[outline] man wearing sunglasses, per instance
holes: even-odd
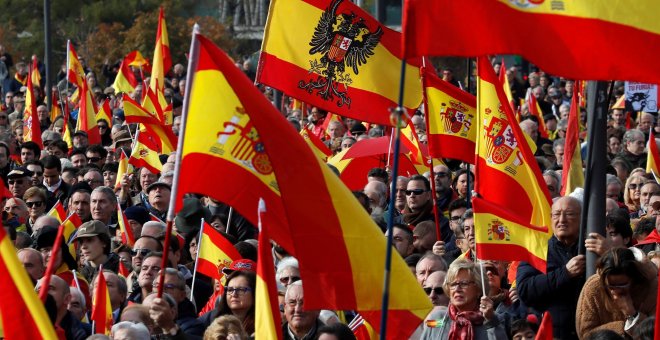
[[[101,170],[105,164],[108,151],[102,146],[97,144],[88,146],[85,153],[87,160],[88,164],[95,164]]]
[[[158,251],[158,252],[162,251],[162,245],[160,241],[151,236],[141,236],[136,240],[131,253],[131,263],[133,271],[126,277],[129,295],[135,290],[139,290],[139,285],[137,284],[137,280],[144,258],[150,253]]]
[[[448,306],[449,301],[449,297],[445,293],[442,287],[444,283],[446,275],[446,271],[439,270],[441,271],[436,271],[430,274],[426,280],[423,285],[423,289],[427,295],[434,306]]]
[[[30,177],[34,174],[25,167],[18,167],[10,171],[8,175],[7,175],[9,190],[15,198],[22,199],[24,195],[27,190],[31,185],[31,181]]]

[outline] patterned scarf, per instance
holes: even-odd
[[[453,340],[465,339],[470,340],[474,339],[473,326],[483,325],[484,318],[480,312],[476,311],[458,311],[455,305],[449,304],[449,317],[453,322],[447,338]]]
[[[420,222],[427,220],[429,215],[433,216],[432,214],[433,208],[433,204],[432,200],[428,200],[425,204],[418,212],[412,212],[409,207],[405,206],[403,214],[403,220],[406,224],[410,224],[416,226]]]

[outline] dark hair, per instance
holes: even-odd
[[[109,172],[117,173],[119,164],[115,162],[105,163],[102,169],[102,172],[111,171]]]
[[[90,152],[97,153],[99,154],[101,158],[106,158],[108,153],[108,152],[102,145],[98,144],[94,144],[87,147],[86,152]]]
[[[413,232],[407,225],[401,224],[395,224],[394,223],[393,228],[397,228],[403,231],[412,243],[413,239]]]
[[[10,157],[10,149],[8,145],[4,142],[0,142],[0,147],[5,149],[6,155],[8,157]]]
[[[40,167],[41,167],[42,171],[44,168],[44,166],[42,162],[36,159],[35,160],[31,160],[24,163],[24,166],[27,168],[28,165],[36,165]]]
[[[585,339],[586,340],[617,340],[621,339],[621,340],[625,339],[625,338],[616,332],[612,330],[606,329],[600,329],[590,333]]]
[[[339,340],[354,340],[357,338],[348,326],[340,323],[337,323],[332,325],[326,325],[319,328],[317,332],[317,339],[323,334],[328,334],[333,335]]]
[[[428,191],[432,190],[431,189],[429,180],[425,177],[422,175],[416,174],[412,176],[411,176],[408,183],[412,182],[413,181],[422,181],[424,184],[425,189]]]
[[[616,209],[608,214],[606,218],[606,227],[613,229],[615,233],[620,234],[622,238],[629,238],[629,240],[625,246],[628,247],[632,246],[632,241],[633,231],[630,225],[630,215],[626,212],[620,209]]]
[[[644,292],[647,288],[650,282],[649,278],[643,270],[640,263],[635,258],[634,254],[629,248],[611,248],[598,260],[597,265],[598,272],[603,289],[609,298],[611,299],[611,295],[609,289],[606,289],[606,280],[609,275],[626,275],[631,281],[632,285],[631,290],[636,289]]]
[[[257,260],[257,249],[251,244],[247,242],[243,241],[236,243],[234,246],[243,259],[248,259],[256,262]]]
[[[636,237],[643,235],[647,235],[651,233],[655,229],[656,219],[654,218],[643,218],[638,221],[633,234]]]
[[[423,254],[415,253],[406,257],[404,260],[409,267],[415,267],[421,258]]]
[[[162,252],[163,250],[163,245],[160,240],[152,236],[146,235],[141,235],[138,239],[134,240],[137,242],[140,239],[145,238],[153,240],[157,244],[157,248],[156,248],[158,252]]]
[[[248,282],[249,288],[253,289],[251,292],[255,297],[256,283],[256,273],[249,271],[234,271],[226,278],[226,286],[236,277],[244,277]],[[233,315],[233,314],[227,303],[227,291],[225,289],[220,300],[218,307],[214,313],[213,319],[223,315]],[[255,309],[255,299],[253,304],[248,311],[245,318],[242,323],[247,332],[252,332],[254,327]]]
[[[459,169],[455,174],[452,183],[452,187],[455,189],[458,182],[460,176],[467,173],[470,180],[471,183],[474,183],[474,174],[470,171],[466,169]]]
[[[39,158],[41,154],[41,149],[38,144],[32,141],[27,141],[22,144],[20,148],[21,150],[23,149],[27,149],[33,152],[36,158]]]
[[[465,199],[461,198],[462,199],[457,199],[451,202],[450,203],[448,206],[448,212],[462,208],[468,208],[467,202]]]
[[[381,168],[373,168],[369,170],[367,177],[374,177],[383,178],[385,181],[386,182],[388,181],[389,175],[385,169]]]
[[[86,150],[81,148],[74,148],[71,152],[69,156],[69,160],[70,159],[75,155],[82,155],[86,157]]]
[[[51,155],[49,155],[41,159],[44,169],[51,169],[56,168],[59,174],[60,173],[62,172],[62,167],[60,159],[55,156]]]
[[[634,339],[643,340],[653,340],[654,336],[655,316],[650,316],[645,319],[639,323],[634,332]]]
[[[57,140],[52,142],[51,142],[49,146],[52,147],[54,147],[60,149],[65,154],[69,152],[69,148],[66,142],[62,140]]]
[[[538,329],[538,325],[530,322],[525,319],[520,319],[513,321],[511,324],[509,337],[511,338],[517,333],[525,330],[530,329],[535,333],[537,333]]]

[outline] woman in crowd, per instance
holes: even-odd
[[[32,187],[27,189],[23,197],[24,201],[28,208],[29,217],[26,222],[27,230],[31,232],[36,221],[39,217],[45,214],[46,206],[46,194],[44,190],[38,187]]]
[[[255,300],[256,276],[254,272],[242,271],[235,271],[228,276],[219,306],[214,312],[214,318],[225,315],[232,315],[236,317],[240,320],[243,327],[248,334],[253,334],[255,327]]]
[[[624,202],[628,209],[631,218],[638,218],[640,209],[641,209],[640,202],[641,187],[646,183],[646,179],[640,176],[635,176],[631,175],[627,180],[625,185],[624,196]]]
[[[450,301],[449,308],[436,311],[431,314],[422,335],[422,339],[503,339],[507,338],[504,326],[495,315],[494,304],[491,299],[482,295],[482,290],[489,291],[488,283],[482,281],[479,271],[473,262],[465,259],[457,259],[449,267],[443,288],[449,293]]]
[[[583,288],[577,304],[576,325],[578,337],[583,338],[598,330],[611,330],[622,336],[632,337],[637,326],[650,315],[655,313],[657,290],[657,270],[653,264],[647,261],[641,262],[637,261],[632,251],[626,248],[613,248],[606,252],[599,260],[597,264],[597,273],[589,278]]]
[[[452,186],[460,198],[464,198],[468,196],[467,195],[468,190],[471,190],[474,184],[474,175],[466,169],[460,169],[455,175]],[[468,174],[469,176],[469,188],[468,185]]]

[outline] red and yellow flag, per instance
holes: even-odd
[[[500,82],[502,85],[509,104],[511,105],[513,111],[515,111],[515,101],[512,94],[511,89],[511,87],[508,79],[506,75],[506,68],[504,59],[502,59],[500,69],[499,78]]]
[[[132,66],[142,68],[151,68],[151,66],[149,62],[139,51],[135,50],[131,52],[124,58],[127,62],[128,66]]]
[[[551,220],[550,197],[541,175],[538,165],[512,112],[509,105],[501,105],[506,102],[506,97],[490,63],[485,57],[478,57],[478,80],[477,155],[475,171],[475,190],[478,194],[473,198],[475,225],[479,226],[475,232],[477,253],[480,259],[514,261],[519,260],[526,261],[542,272],[546,272],[547,241],[552,235]]]
[[[580,119],[579,121],[580,112],[578,100],[579,99],[577,86],[574,86],[565,139],[562,173],[562,182],[561,195],[566,196],[572,193],[578,187],[584,187],[584,178],[580,144],[579,136],[580,130]]]
[[[65,210],[61,202],[62,201],[57,200],[55,204],[47,214],[47,215],[56,218],[61,224],[67,217],[67,215]]]
[[[96,122],[97,122],[102,119],[106,121],[108,123],[108,127],[111,128],[112,126],[112,115],[113,117],[112,111],[110,107],[110,103],[109,99],[105,99],[103,103],[99,107],[98,111],[96,115]]]
[[[126,93],[123,97],[123,104],[125,117],[127,123],[139,123],[143,124],[145,128],[153,134],[154,138],[156,138],[159,152],[163,154],[168,154],[171,152],[176,150],[177,142],[177,136],[172,132],[171,128],[159,120],[157,116],[151,113],[128,96]]]
[[[389,109],[397,106],[399,93],[402,61],[401,44],[401,34],[382,25],[366,12],[348,0],[271,0],[268,21],[266,25],[257,77],[258,82],[271,86],[309,104],[346,117],[391,126]],[[406,69],[404,106],[410,110],[416,109],[422,101],[422,93],[419,78],[419,67],[407,62]]]
[[[530,92],[527,98],[527,102],[529,111],[531,115],[536,117],[538,121],[538,130],[539,136],[547,139],[549,136],[547,128],[544,120],[543,113],[534,94]]]
[[[124,264],[124,262],[120,260],[119,263],[119,265],[118,274],[126,278],[130,275],[130,271],[126,267]]]
[[[62,114],[62,110],[60,106],[60,101],[58,97],[58,95],[54,90],[51,95],[52,104],[51,109],[49,116],[51,122],[54,122],[57,117]]]
[[[120,158],[118,162],[118,169],[116,182],[114,187],[116,191],[118,189],[121,187],[121,181],[123,177],[125,174],[129,174],[133,172],[133,167],[129,164],[128,157],[122,148]]]
[[[655,15],[660,9],[660,3],[654,0],[641,0],[631,3],[624,1],[599,1],[583,0],[561,1],[536,0],[496,1],[470,0],[406,0],[404,4],[403,25],[405,53],[407,57],[436,55],[475,56],[498,54],[512,54],[521,55],[547,72],[571,79],[589,79],[596,80],[627,79],[650,83],[660,83],[660,60],[656,57],[660,52],[660,24]],[[638,53],[631,53],[617,45],[620,40],[631,46],[649,46]],[[442,32],[444,39],[437,39],[434,32]],[[519,36],[521,32],[525,32],[524,37]]]
[[[123,93],[130,93],[134,92],[135,88],[139,84],[133,72],[130,67],[131,62],[136,58],[136,53],[139,54],[137,51],[133,51],[122,60],[121,64],[115,79],[112,86],[114,89],[116,94]]]
[[[157,35],[153,58],[153,64],[149,87],[155,92],[164,90],[164,82],[165,76],[169,71],[172,66],[172,62],[170,54],[169,41],[163,8],[161,6],[159,13]]]
[[[379,335],[375,332],[373,328],[362,316],[358,314],[348,325],[357,340],[375,340],[379,338]]]
[[[655,138],[653,128],[650,129],[650,134],[648,148],[647,165],[646,169],[646,173],[652,173],[656,179],[660,174],[660,152],[658,149],[657,143]]]
[[[73,45],[70,41],[67,41],[67,76],[68,80],[79,88],[85,83],[86,84],[85,72],[79,60],[76,52]]]
[[[407,118],[407,125],[400,130],[401,142],[409,151],[407,155],[416,168],[418,173],[423,173],[429,170],[429,162],[431,161],[428,154],[428,149],[424,148],[420,145],[418,136],[411,121]]]
[[[27,89],[25,97],[25,108],[23,116],[23,142],[32,141],[38,144],[43,149],[43,143],[41,137],[41,129],[37,111],[36,99],[34,93],[32,71],[31,69],[27,81]]]
[[[76,213],[72,213],[72,214],[62,222],[60,227],[64,228],[63,237],[67,244],[69,251],[73,257],[73,258],[77,258],[76,243],[72,241],[76,234],[78,229],[82,223],[81,219]]]
[[[304,127],[300,132],[300,134],[307,143],[308,145],[321,160],[325,161],[332,156],[332,151],[316,136],[309,131],[307,127]]]
[[[94,291],[93,304],[91,314],[91,319],[94,323],[95,327],[94,334],[103,334],[110,335],[113,322],[111,301],[109,295],[107,284],[101,268],[97,277],[97,283]]]
[[[38,67],[38,59],[36,55],[33,55],[32,57],[31,72],[30,77],[34,85],[41,87],[41,82],[42,78]],[[46,93],[46,91],[43,92]]]
[[[85,131],[88,136],[89,145],[101,144],[101,139],[98,127],[97,125],[96,114],[97,109],[89,87],[86,82],[83,82],[80,88],[81,90],[81,101],[79,106],[78,117],[76,125],[76,131]]]
[[[194,53],[199,55],[194,62],[193,81],[190,87],[190,106],[188,111],[182,153],[180,190],[177,202],[181,206],[181,195],[192,192],[209,195],[230,205],[253,223],[257,223],[255,207],[262,197],[268,206],[268,213],[264,218],[264,224],[268,225],[271,238],[299,260],[301,275],[305,283],[305,307],[312,310],[319,309],[358,310],[375,328],[379,328],[386,242],[382,232],[336,175],[322,162],[296,134],[287,121],[223,52],[201,35],[195,35]],[[388,332],[392,338],[408,337],[422,321],[431,308],[430,302],[401,258],[395,255],[392,260]],[[318,244],[323,244],[328,251],[319,255]],[[309,192],[314,192],[314,200],[309,199]],[[309,232],[309,225],[314,225],[314,232]]]
[[[158,146],[154,138],[149,131],[139,131],[135,140],[132,152],[127,162],[137,168],[146,167],[151,173],[157,174],[162,171],[162,164],[159,159]]]
[[[117,203],[117,217],[118,225],[120,229],[122,243],[129,245],[132,248],[135,242],[135,237],[132,229],[129,223],[127,218],[123,212],[119,203]]]
[[[430,155],[435,158],[448,158],[460,160],[471,164],[475,163],[475,142],[477,134],[476,121],[476,98],[471,94],[461,90],[437,77],[430,69],[424,68],[423,80],[427,112],[427,136]]]
[[[220,275],[218,271],[218,266],[223,263],[229,266],[232,262],[242,258],[236,249],[231,243],[209,224],[205,221],[203,225],[201,239],[198,245],[198,256],[197,271],[209,277],[213,278],[220,279]]]
[[[255,338],[262,339],[270,339],[275,340],[282,339],[282,322],[279,308],[277,288],[275,272],[273,264],[272,249],[269,237],[265,228],[261,226],[258,238],[258,256],[256,272],[255,311]],[[259,214],[265,214],[265,202],[261,200],[259,206]]]
[[[12,241],[8,236],[4,228],[0,228],[0,278],[0,305],[3,337],[7,339],[57,339],[57,335],[42,303],[35,292],[34,287],[23,266],[17,258],[16,249]]]

